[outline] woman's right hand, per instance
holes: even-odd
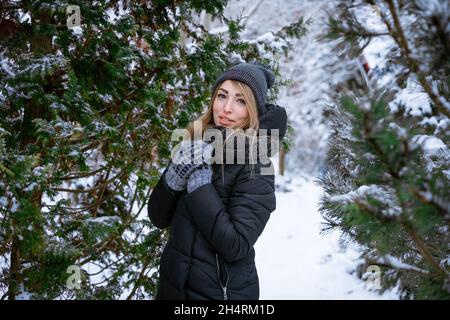
[[[172,153],[172,159],[168,167],[165,177],[166,184],[173,190],[177,191],[181,191],[186,188],[188,179],[192,172],[206,164],[210,164],[212,158],[213,146],[201,140],[195,140],[193,141],[189,140],[187,141],[183,141],[175,147]]]

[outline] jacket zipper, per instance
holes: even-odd
[[[223,300],[228,300],[227,289],[228,284],[229,280],[229,274],[225,264],[224,263],[224,268],[226,272],[227,278],[225,284],[223,284],[221,277],[220,267],[219,262],[219,257],[217,253],[216,254],[216,264],[217,268],[218,280],[219,284],[222,289],[223,295]]]

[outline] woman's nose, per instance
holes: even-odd
[[[230,112],[232,111],[232,99],[228,99],[225,104],[224,107],[224,111],[229,113]]]

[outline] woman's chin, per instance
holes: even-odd
[[[221,121],[217,121],[216,123],[215,121],[216,126],[220,126],[228,128],[233,129],[234,125],[233,123],[222,123]]]

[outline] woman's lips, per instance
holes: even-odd
[[[228,119],[229,118],[219,116],[219,118],[218,116],[220,122],[225,125],[228,125],[233,123],[235,121]]]

